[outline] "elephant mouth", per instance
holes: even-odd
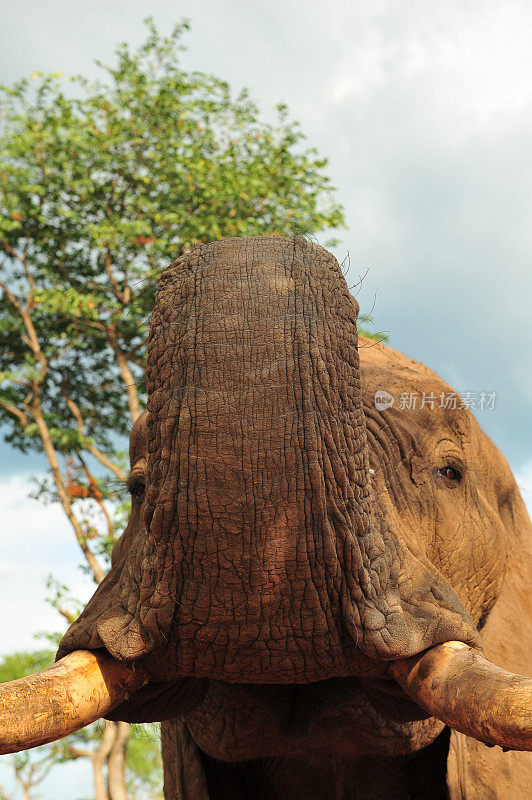
[[[391,698],[394,703],[394,711],[400,713],[401,717],[409,721],[416,721],[428,719],[431,715],[428,711],[426,711],[411,698],[397,682],[389,677],[385,678],[377,678],[364,680],[364,688],[366,693],[373,702],[381,705]]]
[[[509,673],[486,660],[478,651],[462,642],[445,642],[412,657],[389,662],[387,680],[372,681],[376,691],[410,699],[411,711],[419,720],[434,716],[451,728],[490,745],[499,745],[506,749],[532,751],[532,679]],[[105,651],[74,651],[46,669],[34,675],[7,683],[0,687],[0,754],[14,752],[54,741],[79,729],[103,716],[111,716],[137,692],[157,693],[170,687],[150,683],[149,676],[140,662],[129,665],[114,659]],[[199,702],[202,695],[202,681],[192,677],[176,683],[174,692],[190,699],[192,690],[193,702]]]

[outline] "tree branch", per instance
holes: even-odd
[[[85,757],[93,759],[94,751],[89,749],[79,748],[71,744],[67,744],[67,749],[70,755],[74,758],[80,758]]]
[[[23,311],[22,306],[20,302],[3,281],[0,281],[0,287],[4,292],[9,301],[16,310],[20,313]]]
[[[66,619],[69,625],[72,625],[76,618],[76,617],[66,610],[66,609],[59,607],[57,609],[60,614]]]
[[[126,483],[127,477],[124,472],[93,444],[85,443],[85,449],[99,461],[104,466],[112,472],[120,481]],[[85,423],[80,410],[76,403],[71,399],[67,392],[64,383],[61,390],[68,407],[75,419],[78,425],[78,432],[83,436],[85,428]]]
[[[109,249],[107,249],[105,253],[104,260],[106,272],[109,278],[116,299],[124,306],[129,302],[130,297],[126,300],[124,293],[120,288],[118,283],[112,271],[112,257]]]
[[[104,466],[114,473],[114,474],[121,482],[125,483],[127,480],[126,474],[103,453],[95,446],[87,443],[86,446],[86,450],[92,455]]]
[[[78,427],[78,433],[83,436],[85,425],[82,415],[77,405],[70,397],[66,391],[64,380],[61,387],[62,394],[66,402],[68,407],[75,419],[77,423]]]
[[[146,345],[149,337],[145,337],[145,338],[133,347],[128,351],[124,353],[125,357],[129,359],[131,359],[134,355],[138,349]]]
[[[7,401],[0,397],[0,405],[6,410],[18,418],[20,426],[24,428],[30,423],[26,414],[26,413]]]
[[[138,394],[134,377],[130,369],[125,355],[119,347],[117,333],[115,323],[111,321],[106,328],[108,340],[111,347],[115,353],[122,377],[127,390],[130,413],[133,423],[140,415],[140,407],[138,398]]]
[[[48,460],[63,509],[73,529],[79,545],[93,573],[94,580],[99,584],[106,575],[96,557],[89,548],[79,521],[73,512],[72,505],[59,465],[56,452],[42,411],[37,384],[36,391],[31,407],[32,414],[38,429],[46,456]]]
[[[7,241],[3,240],[1,243],[4,248],[11,256],[19,261],[23,266],[26,278],[28,282],[30,291],[28,295],[26,307],[28,311],[33,302],[34,290],[35,285],[28,266],[26,259],[15,251]]]
[[[93,476],[89,470],[81,454],[78,451],[77,455],[88,482],[89,489],[92,489],[92,498],[99,506],[107,522],[108,534],[108,538],[112,540],[116,538],[114,534],[113,525],[111,518],[105,506],[100,492],[96,493],[96,482]]]
[[[29,346],[34,356],[39,362],[41,366],[41,380],[45,377],[48,367],[48,363],[41,349],[36,332],[31,319],[30,311],[31,303],[30,298],[32,293],[31,288],[26,301],[26,308],[23,307],[21,303],[9,289],[3,281],[0,281],[0,285],[9,301],[18,312],[23,322],[27,335],[21,334],[22,341]]]

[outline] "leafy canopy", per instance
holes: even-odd
[[[33,77],[3,90],[2,126],[0,135],[0,243],[2,279],[24,306],[28,299],[28,275],[34,284],[28,308],[47,363],[46,374],[39,379],[42,405],[55,447],[65,453],[81,450],[91,442],[110,454],[117,445],[111,433],[127,434],[130,412],[138,408],[124,389],[125,380],[139,384],[142,402],[142,372],[148,320],[153,304],[157,277],[168,264],[196,242],[266,233],[309,234],[343,225],[343,210],[334,202],[329,181],[324,171],[327,161],[305,147],[299,124],[289,121],[287,107],[278,105],[276,124],[265,124],[246,90],[234,97],[227,83],[209,74],[184,71],[180,65],[181,40],[189,23],[179,23],[168,38],[159,34],[151,20],[147,20],[148,37],[135,53],[125,43],[118,48],[116,66],[101,65],[104,79],[92,84],[79,77],[72,79],[75,96],[63,90],[60,74]],[[30,405],[27,394],[43,366],[27,346],[24,322],[5,294],[0,301],[0,394],[5,400],[0,419],[8,427],[8,440],[21,449],[40,448],[38,427],[31,419],[25,427],[5,404],[24,410]],[[84,423],[82,427],[67,405],[67,398],[76,404]]]

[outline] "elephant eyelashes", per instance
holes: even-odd
[[[454,467],[450,466],[446,466],[436,470],[437,477],[443,478],[451,483],[458,484],[461,480],[462,476],[460,472]]]
[[[145,492],[145,484],[137,478],[130,479],[128,481],[128,490],[132,497],[138,500],[142,500],[144,496]]]

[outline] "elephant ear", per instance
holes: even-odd
[[[507,569],[499,596],[481,633],[485,655],[489,660],[506,669],[519,674],[532,676],[532,595],[530,591],[530,584],[532,577],[532,524],[516,485],[508,510],[511,517],[508,522],[508,550]],[[450,800],[505,800],[529,796],[532,779],[532,752],[503,752],[499,746],[489,747],[460,733],[452,731],[447,766],[447,778]]]

